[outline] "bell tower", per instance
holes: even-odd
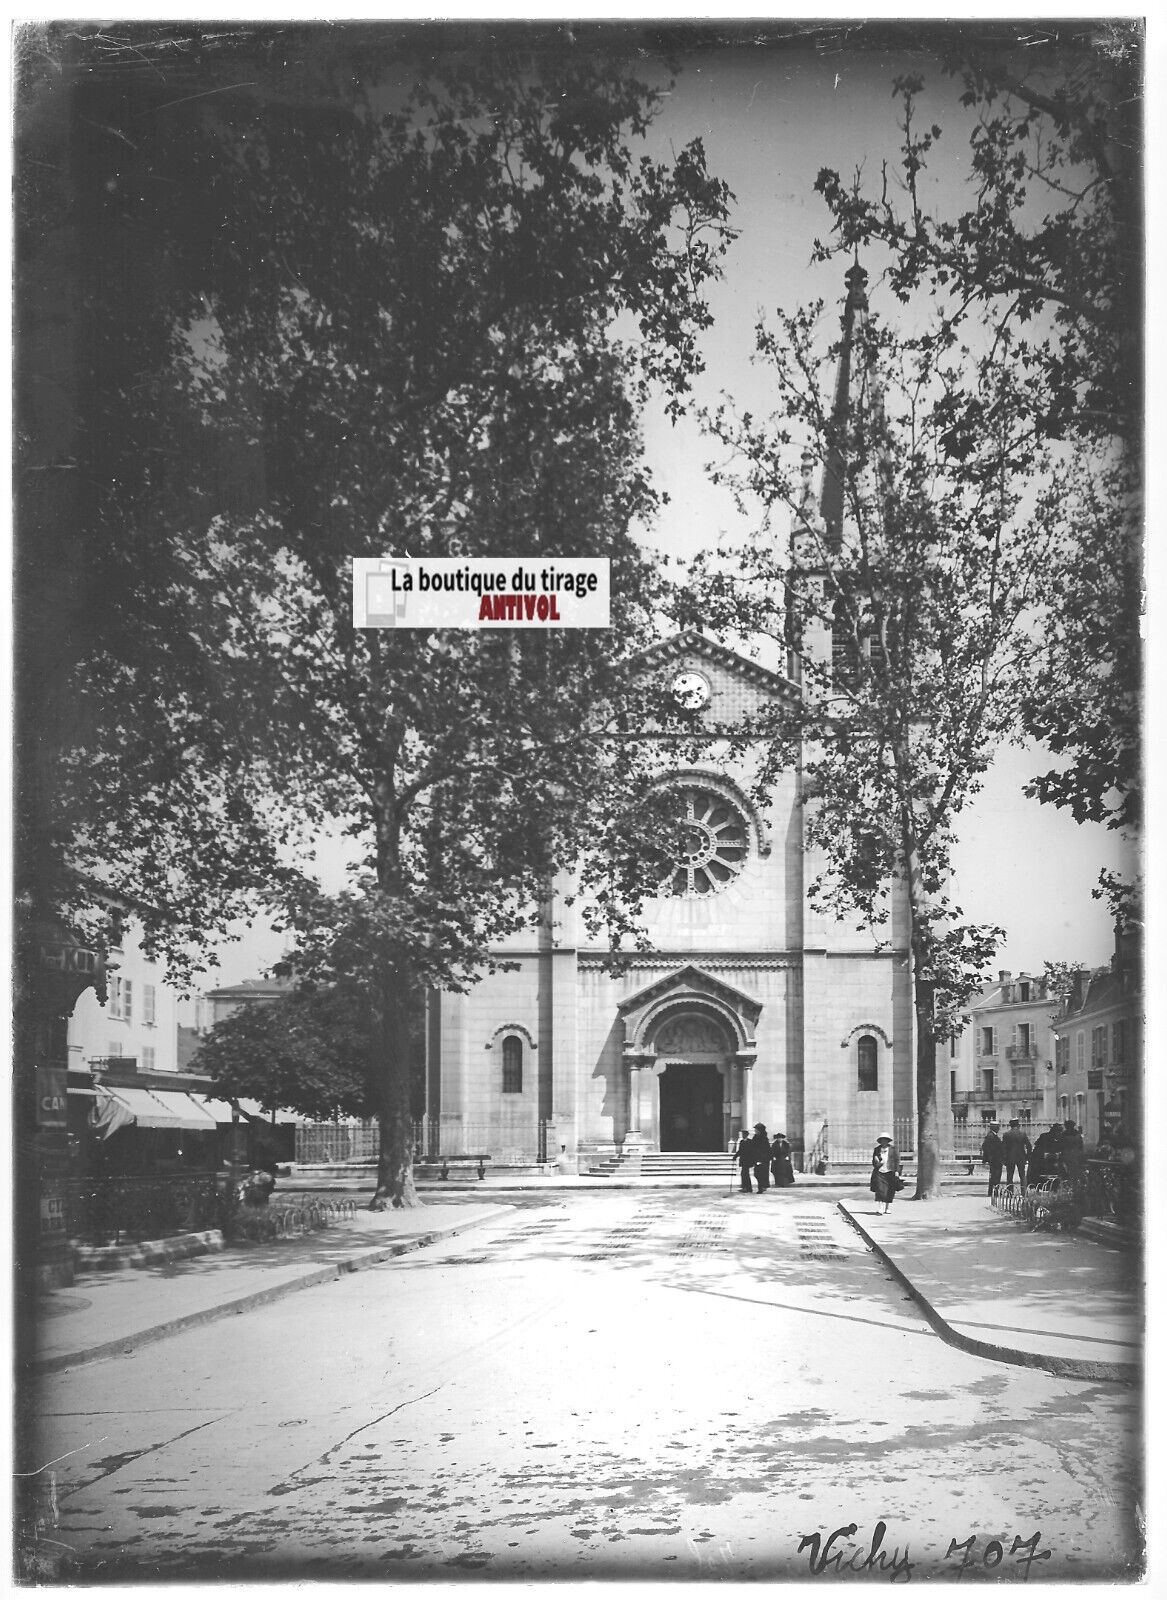
[[[838,368],[831,412],[819,456],[809,447],[802,453],[799,501],[792,516],[789,546],[789,576],[786,599],[787,635],[787,677],[806,688],[805,660],[831,668],[839,654],[833,626],[834,559],[843,547],[847,481],[854,406],[869,403],[866,367],[857,364],[857,335],[861,335],[867,317],[866,272],[856,261],[846,273],[847,294],[843,310]],[[814,482],[816,461],[822,467],[817,495]]]

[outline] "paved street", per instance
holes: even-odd
[[[122,1356],[39,1379],[42,1503],[54,1527],[44,1550],[63,1578],[229,1578],[753,1578],[810,1576],[812,1559],[828,1578],[860,1571],[863,1557],[885,1581],[953,1576],[1064,1581],[1129,1573],[1140,1564],[1138,1462],[1142,1399],[1135,1388],[1065,1379],[964,1354],[941,1341],[824,1194],[648,1190],[538,1197],[459,1237]]]

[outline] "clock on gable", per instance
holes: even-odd
[[[701,672],[691,669],[679,671],[673,678],[670,687],[674,697],[685,710],[696,711],[703,709],[709,702],[711,697],[711,686],[709,680]]]

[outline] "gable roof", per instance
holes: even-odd
[[[797,695],[796,686],[786,677],[742,656],[725,646],[704,636],[695,630],[688,629],[647,647],[635,656],[634,660],[655,667],[697,656],[747,679],[768,693],[784,696]]]
[[[685,998],[698,998],[704,992],[721,998],[755,1023],[761,1013],[762,1004],[756,997],[705,970],[695,963],[688,963],[684,967],[667,972],[618,1003],[616,1012],[623,1014],[638,1010],[652,1001],[674,992]]]

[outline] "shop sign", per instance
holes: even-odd
[[[40,1201],[40,1233],[42,1238],[51,1238],[66,1233],[66,1219],[65,1200],[63,1195],[51,1192],[42,1194]]]
[[[97,952],[66,942],[41,943],[40,951],[42,963],[45,967],[64,974],[81,974],[93,977],[98,971],[100,958]]]
[[[67,1121],[67,1068],[38,1066],[36,1072],[37,1121],[40,1126],[64,1126]]]

